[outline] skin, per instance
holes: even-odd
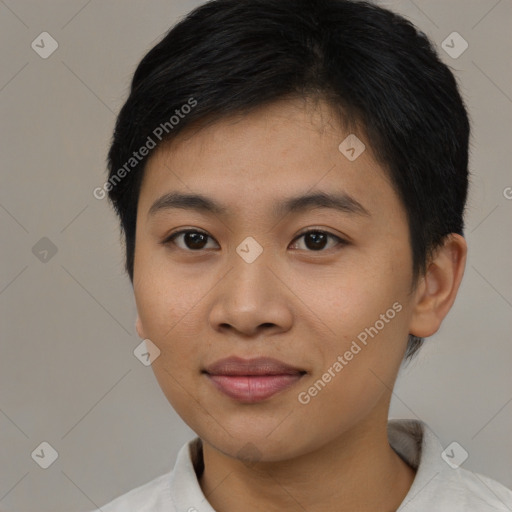
[[[391,394],[406,348],[408,333],[426,337],[436,332],[454,300],[465,266],[466,247],[463,237],[451,234],[429,263],[426,274],[413,284],[411,251],[406,213],[382,167],[373,158],[369,142],[363,138],[367,149],[352,163],[337,148],[348,133],[338,124],[326,104],[287,99],[242,116],[229,118],[199,130],[187,129],[167,145],[158,147],[148,160],[139,198],[133,285],[138,314],[136,325],[140,338],[149,338],[162,352],[152,365],[160,387],[176,411],[203,441],[205,468],[199,482],[212,507],[219,512],[296,510],[319,511],[396,511],[409,489],[416,473],[389,446],[386,429]],[[217,390],[202,371],[206,365],[232,355],[248,358],[263,356],[273,357],[307,372],[298,383],[260,403],[240,403]],[[274,217],[271,207],[288,197],[315,191],[345,192],[364,206],[369,215],[320,208]],[[350,347],[364,329],[371,326],[397,302],[403,307],[306,405],[299,402],[298,394],[309,389]],[[148,215],[151,205],[165,192],[202,193],[230,209],[225,215],[175,208]],[[254,262],[248,264],[235,250],[250,235],[264,250]],[[200,250],[183,236],[163,245],[171,233],[187,228],[207,233]],[[330,237],[318,250],[309,236],[299,236],[312,227],[348,241],[345,245]]]

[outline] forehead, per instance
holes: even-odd
[[[216,199],[219,205],[224,205],[234,214],[243,210],[276,210],[276,199],[302,195],[308,192],[339,193],[354,199],[370,212],[377,204],[388,202],[387,208],[399,201],[384,171],[373,157],[370,145],[361,132],[356,135],[340,124],[335,114],[325,102],[282,101],[266,106],[245,115],[235,115],[203,127],[191,126],[167,143],[157,148],[147,162],[139,199],[142,213],[148,214],[155,201],[170,192],[199,193]]]

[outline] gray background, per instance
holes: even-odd
[[[173,23],[202,1],[157,0],[138,2],[69,0],[35,1],[0,0],[0,64],[1,166],[0,215],[1,238],[0,309],[2,331],[0,363],[0,509],[15,511],[83,511],[92,509],[172,468],[178,448],[194,435],[171,409],[150,370],[132,355],[140,341],[134,329],[136,314],[131,285],[125,275],[117,221],[106,200],[95,200],[91,191],[105,181],[105,158],[116,114],[126,97],[129,81],[138,61]],[[512,372],[511,314],[512,194],[510,126],[512,119],[511,37],[512,5],[511,0],[403,1],[381,2],[409,18],[435,41],[443,58],[456,72],[473,121],[471,168],[473,175],[467,220],[468,264],[459,297],[439,333],[427,342],[417,359],[402,371],[394,393],[391,416],[426,420],[446,446],[456,440],[470,454],[463,467],[483,473],[512,488]],[[445,53],[440,44],[455,30],[470,44],[456,60]],[[45,60],[31,48],[31,42],[46,30],[60,46]],[[42,469],[30,455],[45,440],[60,455],[48,469]],[[45,237],[52,241],[58,252],[44,256]]]

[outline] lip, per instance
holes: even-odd
[[[237,357],[230,357],[219,360],[206,368],[204,372],[208,378],[217,389],[235,400],[247,403],[252,403],[266,400],[279,392],[289,388],[299,381],[306,372],[276,359],[264,357],[245,359]]]

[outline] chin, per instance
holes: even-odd
[[[225,424],[212,426],[210,422],[206,425],[199,426],[188,424],[201,439],[225,455],[245,462],[249,465],[258,462],[273,462],[289,460],[319,448],[325,441],[325,437],[319,434],[316,439],[305,439],[304,430],[300,425],[293,425],[289,423],[285,426],[286,420],[276,427],[275,419],[271,424],[267,422],[259,423],[255,420],[251,423],[241,422],[227,426]]]

